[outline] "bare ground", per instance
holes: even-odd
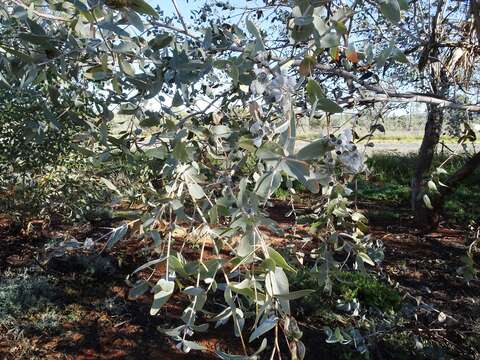
[[[238,340],[231,336],[231,328],[219,328],[195,339],[207,348],[207,352],[196,352],[186,355],[177,350],[172,342],[157,331],[157,326],[175,322],[175,318],[180,315],[181,299],[177,299],[156,317],[148,316],[151,299],[146,295],[135,301],[128,300],[125,278],[134,268],[145,261],[145,255],[141,249],[146,245],[132,238],[122,242],[111,255],[121,260],[118,271],[110,276],[97,277],[75,272],[59,272],[39,267],[37,259],[43,253],[45,244],[54,233],[69,233],[80,240],[88,236],[97,236],[103,231],[86,226],[78,228],[62,227],[42,233],[27,235],[12,235],[6,220],[0,224],[0,274],[10,270],[20,272],[28,268],[35,268],[38,274],[47,274],[57,279],[63,295],[59,301],[59,307],[69,315],[64,317],[58,332],[54,333],[39,332],[17,333],[8,328],[0,328],[0,358],[17,359],[215,359],[213,352],[217,347],[238,354],[241,348]],[[480,359],[480,344],[474,340],[480,332],[480,283],[477,279],[467,286],[456,272],[465,250],[465,233],[460,229],[442,227],[435,233],[422,236],[418,235],[407,217],[395,224],[373,223],[371,229],[374,236],[384,242],[386,250],[385,260],[380,270],[397,285],[404,297],[404,301],[421,305],[414,320],[409,320],[404,330],[445,346],[457,359]],[[307,359],[338,359],[324,346],[322,324],[304,324],[304,338],[308,350]],[[292,228],[291,219],[284,220],[285,204],[277,204],[272,210],[272,217],[282,222],[281,226],[288,230]],[[371,357],[378,359],[394,358],[392,354],[384,353],[380,345]],[[279,246],[285,245],[285,239],[271,239]],[[299,235],[306,229],[299,229]]]

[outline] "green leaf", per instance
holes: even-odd
[[[144,294],[150,287],[149,283],[146,281],[142,280],[138,282],[130,289],[128,296],[128,298],[133,300]]]
[[[205,290],[203,288],[199,287],[189,286],[183,290],[184,293],[191,296],[198,296],[203,295],[205,294]]]
[[[241,282],[236,284],[232,284],[228,287],[232,290],[231,291],[242,295],[252,300],[256,299],[255,298],[255,292],[253,288],[252,290],[251,283],[248,279],[246,279]]]
[[[96,65],[86,70],[85,77],[92,80],[96,81],[100,81],[105,80],[111,77],[112,76],[112,72],[109,68],[105,67],[102,65]]]
[[[397,0],[400,8],[402,10],[408,10],[409,7],[408,0]]]
[[[185,143],[178,141],[180,142],[177,142],[173,149],[172,154],[173,158],[181,162],[187,162],[189,158],[188,157],[188,152],[187,152]]]
[[[282,299],[289,300],[295,300],[309,295],[316,292],[314,291],[316,290],[308,289],[303,289],[305,290],[294,291],[287,294],[283,294],[277,295],[277,297]]]
[[[219,220],[219,205],[215,205],[211,207],[211,208],[208,212],[209,217],[212,224],[218,224]]]
[[[304,59],[302,61],[299,66],[299,72],[301,75],[306,77],[312,74],[314,68],[316,64],[316,60],[314,56],[305,55]]]
[[[375,264],[371,258],[365,253],[361,252],[360,252],[356,255],[362,259],[362,261],[372,266],[376,265]]]
[[[229,74],[232,79],[233,86],[236,87],[238,86],[240,73],[239,70],[238,66],[231,64],[228,72]]]
[[[230,136],[232,132],[228,126],[222,125],[219,125],[212,127],[211,131],[216,137],[221,138],[227,138]]]
[[[343,108],[331,100],[326,98],[321,87],[317,81],[310,79],[306,85],[306,89],[309,100],[312,104],[316,103],[316,107],[326,112],[335,113],[339,113],[343,112]]]
[[[146,2],[142,0],[132,0],[128,2],[127,2],[130,8],[135,11],[142,14],[147,15],[149,15],[155,18],[159,17],[158,13]]]
[[[166,146],[162,144],[163,145],[157,146],[159,147],[149,149],[145,151],[145,155],[150,159],[161,159],[161,160],[165,159],[167,154],[167,150]]]
[[[353,221],[358,222],[368,223],[368,220],[362,213],[358,212],[354,212],[351,217]]]
[[[238,141],[238,146],[243,149],[251,153],[254,153],[256,150],[256,148],[254,144],[252,139],[244,135],[240,137]]]
[[[433,209],[433,207],[431,203],[430,199],[426,193],[423,197],[423,200],[425,204],[428,209]]]
[[[150,267],[150,266],[155,265],[166,260],[167,258],[168,257],[163,257],[161,258],[152,260],[142,265],[133,271],[132,274],[138,273],[138,272]]]
[[[285,171],[288,175],[294,178],[299,181],[306,186],[307,178],[310,172],[310,168],[308,164],[302,161],[296,159],[290,158],[284,158],[280,165],[281,170]]]
[[[263,260],[260,266],[260,268],[264,269],[265,270],[271,271],[275,271],[276,264],[274,260],[271,258],[267,258]]]
[[[307,93],[310,103],[314,104],[316,100],[325,96],[323,90],[316,80],[311,79],[307,81],[306,89]]]
[[[121,192],[118,189],[111,181],[103,177],[99,179],[107,186],[107,188],[115,192],[119,195],[122,196]]]
[[[247,18],[246,21],[246,26],[248,31],[255,37],[256,41],[257,50],[260,51],[265,51],[265,49],[262,37],[260,32],[256,25],[251,21]]]
[[[300,160],[318,160],[322,158],[327,152],[333,150],[334,148],[327,139],[319,139],[307,145],[300,149],[296,155],[296,158]]]
[[[271,160],[278,159],[283,156],[284,152],[282,148],[279,144],[270,141],[266,141],[268,142],[263,143],[260,148],[256,151],[256,155],[259,159],[264,160]]]
[[[190,350],[206,350],[206,348],[202,345],[196,342],[187,340],[182,340],[182,343],[184,351],[187,352]]]
[[[136,28],[141,32],[143,32],[145,29],[143,22],[141,18],[136,12],[132,11],[125,11],[128,23],[132,25]]]
[[[155,50],[161,49],[166,47],[171,44],[172,40],[173,40],[173,36],[167,33],[163,33],[154,37],[151,41],[150,39],[149,43],[150,47]]]
[[[251,34],[253,36],[257,39],[261,39],[261,35],[260,32],[257,27],[251,20],[247,18],[246,21],[246,25],[247,29]]]
[[[201,186],[196,183],[192,182],[186,184],[189,192],[193,199],[197,200],[202,198],[205,197],[205,194]]]
[[[32,33],[38,35],[45,36],[47,35],[45,31],[41,25],[31,19],[27,19],[27,22],[29,26]],[[33,5],[33,4],[34,3],[30,4]]]
[[[381,0],[381,3],[379,4],[380,10],[385,17],[391,22],[395,24],[397,24],[400,20],[400,6],[398,0]]]
[[[119,59],[119,65],[121,70],[127,75],[133,77],[135,76],[135,72],[133,68],[123,57],[119,56],[118,61]]]
[[[278,317],[271,317],[269,318],[264,320],[252,333],[249,339],[249,342],[251,342],[260,336],[266,333],[275,327],[278,322]]]
[[[265,199],[268,198],[277,190],[281,183],[282,179],[281,175],[277,172],[270,173],[266,173],[259,178],[256,183],[256,194],[260,197]]]
[[[314,27],[311,23],[310,25],[304,26],[298,27],[300,26],[294,26],[292,31],[291,32],[291,37],[295,42],[296,43],[303,41],[305,41],[309,39],[311,35],[315,30],[314,31]]]
[[[320,40],[320,47],[323,48],[333,48],[339,46],[340,44],[339,38],[336,32],[329,32],[321,37]]]
[[[254,235],[252,231],[247,231],[239,240],[239,242],[236,251],[237,249],[237,255],[241,257],[244,257],[252,253],[253,249],[253,245],[254,241],[253,237]]]
[[[31,63],[33,62],[33,58],[27,54],[16,50],[12,48],[7,47],[4,45],[0,44],[0,48],[4,49],[4,50],[20,59],[21,60],[26,63]]]
[[[406,56],[402,51],[397,48],[394,48],[391,55],[393,59],[397,61],[397,62],[404,63],[404,64],[408,63],[408,60]]]
[[[302,26],[304,26],[312,24],[314,19],[313,16],[299,16],[301,17],[296,17],[294,20],[295,25]]]
[[[110,249],[119,241],[125,236],[128,230],[128,226],[129,225],[125,224],[121,226],[116,228],[115,228],[111,234],[109,239],[106,244],[106,249]]]
[[[39,45],[43,46],[47,48],[52,49],[54,48],[53,44],[51,43],[52,39],[48,36],[44,35],[38,35],[31,33],[23,33],[23,32],[18,34],[18,37],[32,44]]]
[[[393,48],[390,43],[390,46],[386,47],[376,56],[375,61],[377,65],[377,67],[381,67],[385,65],[386,60],[389,58],[394,48]]]
[[[183,99],[179,92],[180,91],[176,91],[174,96],[172,100],[172,107],[177,107],[182,105],[183,103]]]
[[[271,247],[268,248],[268,253],[270,257],[274,260],[277,266],[287,271],[296,273],[296,269],[289,265],[280,253],[279,253]]]
[[[153,240],[154,243],[157,248],[161,245],[162,241],[160,234],[157,230],[150,230],[152,231],[148,232],[149,237]]]
[[[111,31],[117,35],[120,36],[126,37],[130,37],[130,34],[122,28],[112,22],[106,21],[105,21],[98,24],[98,27],[105,30]]]
[[[159,311],[162,306],[168,301],[174,290],[175,284],[174,282],[161,278],[153,288],[154,292],[154,298],[150,312],[151,315],[156,315]]]
[[[325,98],[320,98],[317,103],[317,107],[322,110],[326,112],[333,113],[339,113],[343,112],[343,108],[341,107],[333,101],[329,99]]]
[[[169,263],[172,270],[181,275],[186,277],[189,275],[188,274],[183,263],[175,256],[171,255],[169,258]]]

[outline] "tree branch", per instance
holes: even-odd
[[[191,36],[188,30],[188,28],[182,14],[181,13],[175,0],[171,0],[176,12],[183,27],[184,31],[184,33],[190,36]]]
[[[315,69],[324,74],[331,74],[356,83],[365,89],[380,95],[357,99],[359,101],[366,102],[370,101],[391,102],[414,102],[430,104],[445,108],[449,108],[474,112],[480,112],[480,105],[464,104],[445,99],[434,95],[414,92],[407,92],[401,93],[394,90],[387,89],[379,85],[369,84],[361,80],[352,73],[343,69],[333,67],[329,65],[321,64],[316,64]],[[271,59],[280,63],[287,63],[289,59],[284,58],[273,55],[272,54]],[[228,49],[228,51],[241,52],[245,51],[245,48],[233,46]],[[353,104],[357,100],[352,97],[352,98],[346,101]],[[293,65],[299,65],[301,60],[293,60]]]
[[[365,89],[381,95],[360,99],[360,101],[379,101],[386,102],[390,101],[395,102],[417,102],[438,105],[439,107],[450,108],[475,112],[480,112],[480,106],[476,105],[465,104],[459,103],[442,98],[426,94],[411,92],[400,93],[394,90],[386,89],[378,85],[368,84],[361,80],[351,73],[345,70],[321,64],[317,64],[314,68],[325,74],[332,74],[354,82],[360,85]]]
[[[352,104],[356,102],[362,103],[387,102],[406,103],[413,102],[424,103],[428,104],[437,105],[442,108],[449,108],[468,111],[473,112],[480,112],[480,106],[476,105],[464,104],[458,103],[443,99],[431,96],[419,94],[411,93],[397,93],[390,96],[384,95],[380,95],[365,97],[355,98],[351,98],[344,102]]]
[[[163,23],[156,21],[152,21],[152,25],[153,25],[171,30],[185,35],[195,40],[197,40],[200,38],[199,37],[190,33],[190,32],[180,28],[174,26],[169,24]]]
[[[446,180],[445,183],[448,187],[447,187],[440,193],[444,196],[453,191],[459,183],[463,181],[473,174],[478,167],[480,167],[480,152],[475,154],[475,155],[468,159],[466,163]]]

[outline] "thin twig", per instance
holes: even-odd
[[[190,34],[188,30],[188,28],[186,24],[182,14],[181,13],[175,0],[172,0],[172,3],[178,16],[181,23],[184,29],[185,33],[186,34]]]

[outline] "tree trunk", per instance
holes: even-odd
[[[438,219],[435,212],[428,208],[425,204],[423,198],[425,194],[425,184],[430,172],[436,147],[439,142],[444,118],[444,111],[439,105],[427,104],[427,121],[425,127],[424,135],[419,152],[418,159],[414,176],[412,180],[412,206],[416,223],[419,229],[426,232],[431,230],[438,225]],[[441,31],[441,18],[445,4],[445,0],[438,0],[436,12],[432,18],[430,38],[424,49],[420,57],[418,66],[421,72],[427,64],[430,64],[430,83],[433,93],[440,96],[447,96],[449,88],[449,81],[446,70],[443,65],[439,60],[439,50],[437,40],[437,31]]]
[[[423,139],[419,152],[416,169],[412,183],[412,197],[411,201],[417,226],[423,231],[430,231],[438,225],[438,217],[434,211],[426,207],[423,198],[427,177],[431,168],[436,147],[439,142],[443,123],[443,110],[436,105],[427,105],[428,112]]]

